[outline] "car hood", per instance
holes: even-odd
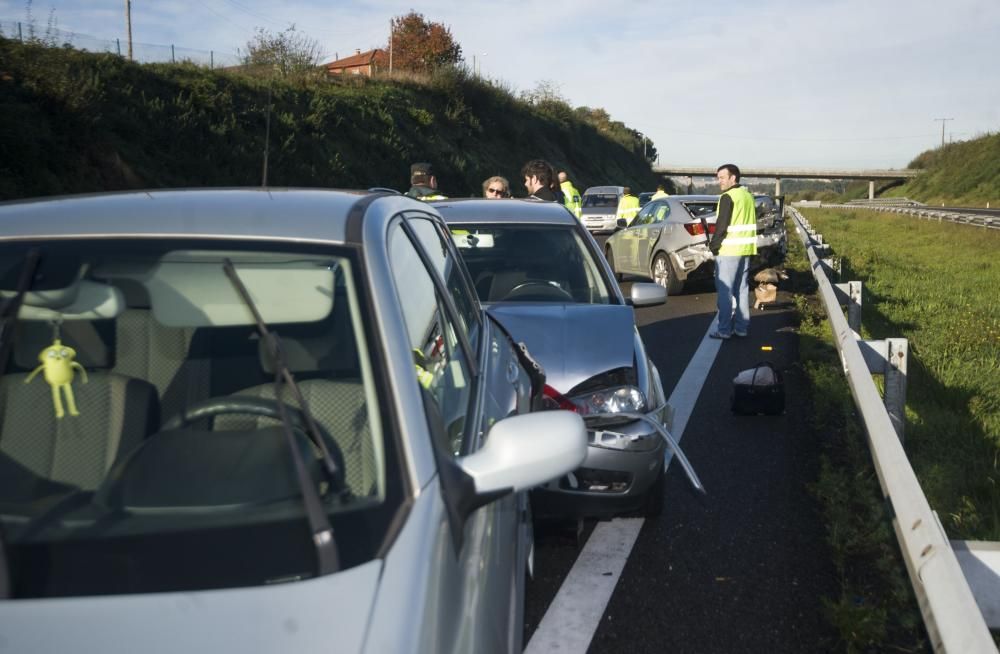
[[[305,581],[258,587],[192,592],[21,600],[0,603],[0,624],[4,635],[0,639],[0,652],[37,652],[78,651],[112,653],[140,652],[148,653],[212,651],[248,654],[271,652],[358,652],[362,650],[383,563],[378,559],[339,573]]]
[[[516,341],[525,343],[531,355],[545,370],[548,385],[561,393],[566,393],[582,382],[594,376],[613,369],[634,367],[634,312],[632,307],[624,305],[603,305],[524,303],[496,303],[488,306],[488,312],[508,330]]]

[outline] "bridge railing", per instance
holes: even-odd
[[[828,264],[819,256],[829,252],[829,247],[797,209],[788,207],[805,248],[829,319],[835,342],[853,398],[866,429],[870,451],[883,493],[890,506],[895,532],[931,643],[935,651],[953,653],[998,652],[985,620],[937,514],[930,507],[903,448],[901,437],[887,407],[872,378],[871,358],[871,347],[860,339],[860,310],[852,318],[856,331],[844,316],[836,289],[827,276]],[[860,283],[851,281],[845,299],[860,298]],[[892,348],[888,338],[883,352],[891,368],[893,361]]]

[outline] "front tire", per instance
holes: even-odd
[[[651,276],[656,283],[666,289],[668,295],[676,295],[680,293],[683,288],[684,282],[678,278],[668,257],[665,252],[659,252],[654,258],[651,268]]]

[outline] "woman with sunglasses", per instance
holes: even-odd
[[[483,182],[483,196],[487,199],[501,199],[509,197],[509,183],[506,178],[499,176],[493,176]]]

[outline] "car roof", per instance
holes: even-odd
[[[671,199],[682,202],[718,202],[720,195],[697,195],[693,194],[691,195],[675,195],[669,196]]]
[[[487,200],[483,199],[463,199],[459,200],[435,201],[431,203],[449,224],[478,223],[532,223],[573,226],[580,223],[561,203],[524,199]]]
[[[117,237],[178,237],[236,238],[344,242],[348,216],[359,201],[371,195],[367,192],[323,189],[260,188],[229,188],[225,189],[176,189],[122,192],[50,197],[0,203],[0,222],[4,227],[1,239],[59,238],[112,236]]]
[[[593,194],[604,194],[619,193],[623,192],[624,187],[622,186],[604,185],[606,186],[595,186],[587,188],[584,192],[584,195]]]

